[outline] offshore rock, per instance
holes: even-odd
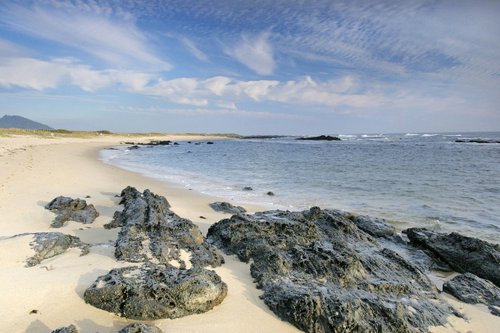
[[[74,324],[72,324],[66,327],[62,327],[52,331],[51,333],[78,333],[78,331]]]
[[[148,325],[141,323],[134,323],[125,327],[119,331],[117,332],[120,333],[163,333],[163,331],[157,327],[156,326]]]
[[[489,281],[493,282],[496,286],[500,286],[500,245],[469,237],[456,233],[447,234],[434,232],[423,228],[410,228],[405,231],[411,243],[415,246],[419,247],[427,252],[432,257],[445,263],[458,272],[462,273],[469,272]]]
[[[314,207],[303,212],[271,211],[247,215],[235,215],[211,226],[208,233],[208,241],[221,248],[227,253],[237,255],[241,261],[251,262],[251,273],[259,288],[263,289],[262,298],[272,311],[305,332],[426,332],[429,326],[442,325],[454,311],[450,306],[439,300],[436,288],[421,270],[394,251],[383,247],[377,240],[357,226],[354,222],[335,211]]]
[[[326,135],[319,135],[321,136],[309,137],[303,137],[296,139],[299,140],[303,140],[320,141],[341,141],[341,139],[337,137]]]
[[[179,269],[169,265],[157,265],[147,264],[140,267],[129,267],[114,269],[107,274],[98,278],[96,282],[84,292],[84,301],[96,307],[128,318],[140,320],[152,320],[164,318],[177,318],[188,315],[206,312],[222,302],[227,293],[227,286],[215,272],[200,268],[194,268],[189,270]]]
[[[480,303],[488,306],[492,314],[500,316],[500,288],[499,288],[489,281],[480,278],[470,273],[466,273],[457,276],[450,280],[444,283],[442,290],[454,296],[465,303],[474,304]]]
[[[69,197],[59,196],[46,205],[45,208],[55,213],[56,217],[52,222],[51,226],[56,228],[61,227],[66,224],[67,221],[73,221],[85,224],[93,223],[94,221],[99,215],[95,208],[92,204],[88,205],[85,200],[79,199],[73,199]]]
[[[181,258],[181,249],[191,254],[190,260],[192,265],[202,267],[209,265],[213,267],[220,266],[224,261],[222,255],[214,246],[207,244],[199,228],[192,221],[180,217],[170,210],[170,205],[166,198],[152,193],[148,189],[141,193],[131,186],[122,190],[120,203],[124,205],[123,211],[115,213],[113,220],[106,228],[121,227],[116,244],[115,255],[117,259],[132,262],[149,262],[165,264],[175,261],[184,269],[189,265]]]
[[[81,248],[81,255],[86,255],[89,251],[89,245],[82,242],[78,237],[64,234],[59,232],[42,232],[33,234],[34,238],[30,245],[36,254],[26,260],[26,266],[29,267],[35,266],[45,259],[50,258],[63,253],[70,248]]]
[[[210,203],[209,206],[215,211],[233,214],[245,213],[246,211],[243,207],[239,206],[235,206],[227,202],[213,202],[215,203]]]

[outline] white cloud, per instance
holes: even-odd
[[[231,81],[231,79],[227,77],[219,76],[205,80],[203,83],[205,88],[212,92],[214,94],[218,96],[221,96],[225,91],[228,85]]]
[[[207,55],[198,48],[194,42],[189,39],[185,37],[181,37],[180,40],[192,55],[198,59],[198,60],[206,62],[209,60]]]
[[[85,91],[89,92],[93,92],[112,85],[121,85],[130,91],[139,92],[144,90],[147,83],[153,79],[153,76],[149,74],[125,70],[94,70],[88,66],[77,63],[74,59],[68,58],[63,58],[46,61],[30,58],[12,58],[4,59],[0,64],[0,86],[9,87],[19,87],[41,91],[61,87],[59,86],[70,84],[76,86]]]
[[[388,86],[375,85],[361,87],[355,78],[348,76],[336,80],[324,81],[316,81],[308,76],[300,79],[283,82],[272,80],[244,81],[222,76],[207,79],[189,78],[177,78],[168,80],[146,73],[124,70],[96,70],[71,58],[62,58],[45,61],[26,57],[24,58],[4,58],[0,64],[0,87],[19,87],[39,91],[52,90],[65,85],[75,86],[87,92],[95,92],[103,88],[118,87],[133,94],[159,97],[172,103],[197,107],[207,110],[217,109],[219,113],[223,110],[245,116],[251,111],[242,111],[235,104],[254,105],[256,110],[260,110],[269,102],[300,109],[315,107],[323,112],[333,112],[342,113],[360,110],[366,112],[372,109],[383,108],[387,111],[406,108],[409,106],[442,110],[447,107],[460,105],[463,101],[454,97],[442,98],[429,97]]]
[[[121,68],[147,68],[157,70],[170,70],[171,65],[156,55],[148,39],[135,25],[132,20],[114,19],[109,16],[86,12],[57,10],[53,9],[49,10],[43,7],[34,7],[30,8],[13,5],[9,5],[0,10],[0,20],[10,28],[32,36],[63,44],[83,51],[104,61],[110,66]]]
[[[275,62],[273,56],[273,49],[269,41],[270,33],[263,33],[258,36],[254,37],[243,36],[240,42],[232,47],[225,50],[225,53],[232,57],[257,73],[261,75],[269,75],[273,74],[275,67]]]

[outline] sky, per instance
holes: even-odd
[[[500,131],[500,1],[488,0],[377,1],[221,0],[217,1],[167,0],[127,1],[73,0],[3,1],[0,7],[0,113],[21,115],[56,128],[137,132],[180,132],[262,134],[321,134],[492,131]]]

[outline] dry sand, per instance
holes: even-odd
[[[116,196],[128,184],[140,190],[148,188],[158,194],[166,196],[176,213],[197,223],[205,234],[210,224],[228,216],[211,210],[207,204],[219,199],[201,195],[175,185],[156,181],[100,162],[98,158],[98,150],[130,139],[130,137],[99,137],[83,139],[71,138],[39,138],[27,136],[0,138],[0,332],[50,332],[54,329],[74,323],[81,332],[115,332],[132,322],[86,304],[82,297],[84,290],[94,282],[96,278],[113,268],[127,265],[115,260],[113,244],[118,230],[106,230],[102,226],[110,221],[115,210],[120,209]],[[260,293],[252,282],[247,265],[232,257],[226,256],[226,264],[215,270],[228,285],[229,293],[223,303],[207,313],[173,320],[159,320],[152,322],[166,332],[299,332],[296,328],[276,317],[259,298]],[[61,255],[45,260],[38,266],[27,268],[24,261],[33,253],[29,246],[32,236],[27,235],[11,238],[16,235],[44,231],[58,231],[80,237],[82,241],[100,245],[93,246],[88,255],[80,256],[80,251],[74,248]],[[54,215],[42,207],[58,195],[83,198],[90,195],[86,202],[94,204],[100,215],[93,224],[87,226],[72,221],[58,230],[49,227]],[[496,332],[500,324],[500,318],[490,315],[484,307],[471,306],[449,300],[455,305],[464,309],[470,320],[469,324],[463,320],[455,320],[446,328],[436,328],[435,332]],[[176,136],[169,138],[175,140],[197,138]],[[152,137],[132,139],[136,141],[152,139]],[[259,208],[244,206],[251,212]]]

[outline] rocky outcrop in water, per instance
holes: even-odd
[[[454,141],[457,143],[478,143],[482,144],[493,143],[500,143],[500,140],[482,139],[458,139]]]
[[[235,254],[244,262],[252,261],[251,272],[259,288],[263,289],[262,298],[272,311],[305,332],[424,332],[430,325],[443,325],[454,310],[438,299],[437,290],[419,268],[406,260],[394,251],[384,247],[374,238],[338,211],[315,208],[301,212],[270,211],[248,215],[235,215],[211,226],[208,233],[208,240],[230,254]]]
[[[331,136],[327,135],[319,135],[321,136],[307,137],[303,137],[296,139],[298,140],[302,140],[319,141],[340,141],[342,140],[338,137]]]
[[[437,260],[444,262],[456,271],[462,273],[469,272],[494,283],[495,285],[500,286],[500,245],[489,243],[485,241],[461,235],[457,233],[453,233],[447,234],[434,232],[423,228],[410,228],[405,231],[411,243],[416,246],[424,250],[432,257]]]
[[[93,223],[94,221],[99,215],[95,208],[92,204],[87,204],[85,200],[79,199],[73,199],[69,197],[59,196],[46,205],[45,208],[55,213],[56,217],[52,222],[51,226],[56,228],[61,227],[66,224],[67,221],[73,221],[85,224]]]
[[[72,324],[66,327],[62,327],[52,331],[51,333],[78,333],[78,331],[75,325]]]
[[[121,227],[116,245],[115,255],[117,259],[132,262],[142,262],[149,261],[164,264],[174,261],[178,262],[181,268],[187,267],[187,263],[181,257],[181,250],[185,251],[191,255],[191,265],[203,267],[208,266],[217,267],[223,263],[223,258],[220,252],[214,247],[206,243],[202,234],[198,227],[192,221],[180,217],[170,210],[170,205],[164,197],[156,195],[147,190],[141,193],[132,187],[128,187],[121,192],[122,199],[120,203],[124,205],[123,211],[115,213],[113,220],[106,228]]]
[[[489,281],[480,278],[470,273],[466,273],[457,276],[444,283],[442,290],[454,296],[465,303],[474,304],[483,304],[489,307],[492,314],[500,316],[500,288],[499,288]]]
[[[107,274],[98,278],[92,286],[85,291],[84,298],[86,302],[104,310],[121,315],[127,318],[142,320],[152,320],[164,318],[178,318],[187,315],[206,312],[222,302],[227,293],[227,286],[215,272],[200,268],[193,268],[189,270],[179,269],[169,265],[159,265],[147,264],[140,267],[129,267],[114,269]]]
[[[245,213],[246,211],[243,207],[239,206],[235,206],[227,202],[213,202],[215,203],[210,203],[209,206],[215,211],[222,212],[230,214],[234,214]]]
[[[225,262],[219,250],[206,242],[198,227],[189,220],[180,217],[170,210],[170,206],[166,198],[154,194],[147,190],[142,193],[130,186],[122,190],[120,203],[124,205],[123,211],[115,213],[113,220],[106,228],[121,227],[116,244],[115,255],[118,260],[139,263],[143,265],[116,269],[97,279],[93,285],[85,291],[84,298],[86,302],[98,308],[118,314],[128,318],[140,320],[150,320],[164,318],[176,318],[192,314],[206,312],[222,302],[227,293],[227,286],[215,272],[205,269],[209,265],[215,268]]]
[[[134,323],[125,327],[119,331],[117,332],[120,333],[163,333],[163,331],[157,327],[156,326],[148,325],[141,323]]]
[[[45,259],[50,258],[63,253],[70,248],[80,248],[83,256],[88,253],[89,245],[83,242],[77,237],[57,232],[41,232],[33,234],[33,241],[29,244],[36,253],[36,254],[26,260],[26,266],[29,267],[35,266]]]

